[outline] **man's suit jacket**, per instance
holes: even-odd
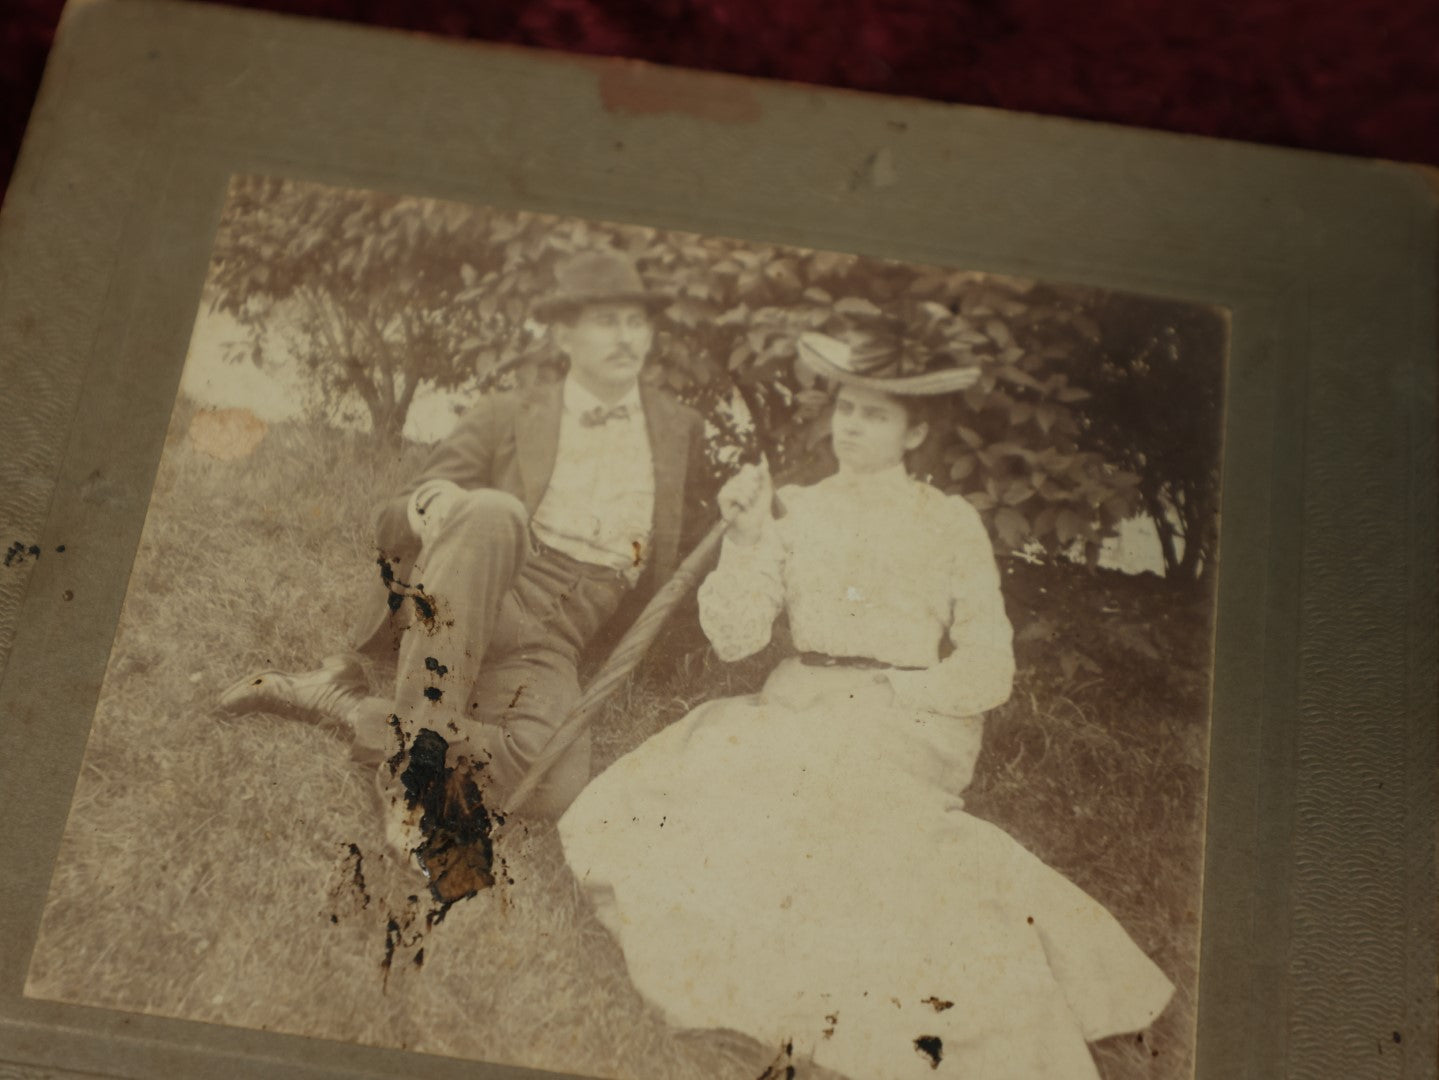
[[[438,443],[406,492],[385,500],[378,509],[375,525],[380,558],[387,563],[396,581],[408,583],[410,569],[419,551],[419,541],[409,527],[407,505],[416,487],[431,479],[447,479],[466,489],[493,488],[515,495],[533,515],[548,486],[557,455],[563,399],[563,384],[555,381],[520,392],[486,396],[462,416],[451,434]],[[663,392],[643,385],[640,390],[655,475],[651,557],[635,591],[644,596],[669,578],[684,550],[697,541],[707,523],[699,498],[705,476],[704,429],[702,417]],[[390,591],[376,572],[379,587],[356,629],[357,648],[370,650],[392,647],[403,625],[389,603]],[[634,604],[625,604],[623,610],[632,616]]]

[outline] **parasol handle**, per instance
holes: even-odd
[[[548,771],[584,732],[608,697],[631,672],[655,638],[670,612],[696,584],[714,557],[728,526],[722,519],[714,525],[682,562],[671,577],[654,595],[618,643],[602,668],[591,681],[561,725],[555,730],[523,778],[510,795],[503,809],[506,814],[515,812],[530,798]]]

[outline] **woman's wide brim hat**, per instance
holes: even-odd
[[[973,385],[980,377],[979,367],[945,367],[914,374],[897,374],[897,363],[890,359],[879,366],[863,367],[857,362],[853,351],[847,343],[820,332],[806,332],[799,335],[797,346],[799,359],[818,374],[842,383],[898,396],[933,396],[961,391]]]
[[[646,287],[633,260],[617,250],[597,250],[573,255],[558,264],[555,271],[556,291],[532,304],[532,316],[544,322],[568,316],[587,305],[606,303],[636,303],[653,313],[673,303],[673,296]]]

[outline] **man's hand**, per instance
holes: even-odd
[[[463,489],[451,481],[438,479],[422,482],[407,502],[407,517],[411,529],[422,541],[435,532],[446,515],[453,507]]]
[[[751,545],[759,540],[766,521],[771,518],[772,485],[767,466],[745,465],[719,490],[718,501],[721,514],[728,526],[728,535],[740,544]]]

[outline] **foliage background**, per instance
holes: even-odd
[[[1147,514],[1159,533],[1170,579],[1207,585],[1215,541],[1225,318],[1211,309],[1070,286],[622,225],[485,209],[421,198],[345,190],[266,177],[237,178],[219,230],[207,293],[210,307],[236,318],[247,333],[232,348],[232,359],[265,367],[279,350],[293,357],[331,413],[357,402],[381,446],[396,447],[419,389],[490,391],[559,375],[563,363],[530,307],[552,287],[554,264],[573,252],[611,246],[631,256],[651,287],[669,296],[647,376],[697,408],[711,421],[716,484],[735,460],[764,452],[779,472],[810,479],[834,468],[825,446],[828,399],[808,369],[795,363],[797,335],[817,329],[847,342],[861,364],[906,374],[946,366],[978,368],[978,380],[949,411],[936,415],[930,444],[915,468],[946,490],[965,495],[985,517],[1000,549],[1074,550],[1093,562],[1101,540],[1129,515]],[[290,328],[282,350],[273,329],[281,320]]]
[[[337,647],[367,581],[374,494],[401,485],[423,450],[390,437],[303,420],[214,431],[232,418],[182,398],[177,404],[26,988],[40,997],[603,1076],[753,1080],[778,1052],[727,1032],[676,1032],[631,989],[621,955],[579,894],[550,825],[515,827],[497,847],[507,873],[497,888],[440,915],[418,898],[415,881],[385,858],[368,778],[333,734],[266,715],[223,721],[209,712],[220,688],[254,667],[301,668]],[[968,809],[998,824],[1105,904],[1178,986],[1175,1001],[1150,1031],[1095,1046],[1105,1080],[1188,1077],[1192,1071],[1213,594],[1193,581],[1122,575],[1054,556],[1063,508],[1104,529],[1104,500],[1142,491],[1143,479],[1109,485],[1096,507],[1087,488],[1125,471],[1106,458],[1086,385],[1123,384],[1136,357],[1148,357],[1140,378],[1176,360],[1162,325],[1131,350],[1119,328],[1146,325],[1133,311],[1171,313],[1171,306],[967,274],[888,267],[859,271],[850,259],[764,250],[744,291],[692,297],[685,289],[743,246],[665,237],[626,229],[599,234],[638,244],[646,271],[701,305],[747,304],[747,318],[697,332],[731,308],[668,331],[652,374],[715,415],[729,377],[747,380],[773,428],[771,451],[789,461],[824,458],[812,426],[823,420],[778,342],[809,320],[878,348],[947,349],[993,376],[972,419],[935,448],[954,485],[980,504],[1010,454],[996,445],[1063,456],[1071,439],[1079,465],[1027,498],[984,507],[1005,552],[999,511],[1056,512],[1049,552],[1000,559],[1020,670],[1012,700],[992,713]],[[486,273],[533,275],[583,232],[529,221],[501,245],[520,244],[519,269],[461,259],[424,264],[392,287],[420,289],[428,273],[462,325],[404,307],[377,270],[365,303],[394,318],[344,330],[354,351],[311,355],[339,381],[362,369],[403,391],[409,341],[435,342],[425,362],[449,368],[455,386],[493,387],[542,375],[554,357],[518,308],[478,303]],[[679,618],[596,724],[598,769],[703,699],[754,689],[784,644],[737,666],[716,662],[691,620]],[[286,295],[281,254],[269,251],[271,293],[250,286],[242,315],[259,328],[317,278],[297,273]],[[1006,355],[1003,334],[1051,333],[1074,346],[1065,356]],[[436,236],[504,225],[505,218],[457,214],[434,219]],[[750,449],[745,424],[715,425],[714,445]],[[210,298],[223,304],[229,271],[221,243]],[[786,263],[833,286],[770,279]],[[393,218],[378,234],[406,218],[373,198],[357,210]],[[1217,396],[1222,352],[1201,358]],[[745,297],[785,298],[773,320]],[[1047,429],[1034,418],[1044,403],[1056,409]],[[335,309],[313,303],[311,317],[338,319]],[[1040,388],[999,374],[1009,364]],[[1041,305],[1056,308],[1031,324],[1021,320]],[[966,323],[977,340],[946,333]],[[1218,412],[1210,430],[1217,469]],[[402,248],[373,256],[405,261]]]

